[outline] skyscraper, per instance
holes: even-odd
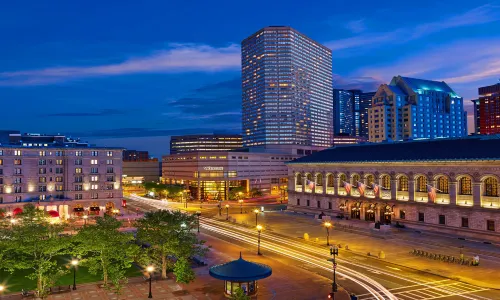
[[[350,136],[353,132],[353,92],[340,89],[333,89],[333,108],[334,130],[334,135],[346,134]]]
[[[500,133],[500,83],[489,86],[481,87],[478,89],[479,97],[476,101],[474,99],[476,133],[481,134],[495,134]]]
[[[281,26],[270,26],[262,29],[242,41],[242,114],[243,146],[292,145],[326,147],[330,146],[332,141],[333,118],[332,111],[332,57],[331,50],[289,27]]]
[[[362,92],[359,96],[359,133],[356,135],[368,139],[369,135],[369,133],[368,112],[372,105],[372,98],[375,94],[377,92]]]
[[[467,118],[463,108],[463,99],[454,92],[445,82],[441,82],[397,76],[392,79],[390,84],[384,84],[380,86],[372,100],[372,106],[369,110],[369,142],[379,142],[389,140],[402,140],[423,138],[459,137],[467,135]]]

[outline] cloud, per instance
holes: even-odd
[[[56,67],[42,69],[7,72],[0,72],[0,86],[15,86],[52,84],[77,79],[93,77],[112,76],[142,73],[171,73],[194,72],[214,72],[228,70],[235,70],[239,69],[241,64],[240,57],[240,47],[235,44],[218,48],[206,45],[192,44],[169,44],[168,48],[164,50],[156,51],[146,56],[138,57],[134,57],[119,63],[114,64],[90,66]]]
[[[354,33],[360,33],[366,30],[365,19],[356,19],[358,20],[353,20],[346,23],[345,28],[349,30]]]
[[[380,85],[385,82],[378,79],[368,76],[353,77],[343,76],[337,74],[333,74],[333,84],[334,88],[345,89],[347,90],[352,89],[358,89],[367,92],[376,91]]]
[[[343,39],[326,42],[325,45],[333,50],[337,50],[357,48],[363,47],[365,49],[374,48],[382,46],[387,46],[387,44],[405,43],[409,41],[421,38],[430,34],[453,28],[485,24],[500,20],[500,6],[490,4],[486,4],[460,14],[450,16],[435,22],[424,23],[414,27],[405,27],[396,29],[391,31],[381,32],[367,32],[363,34]]]
[[[122,110],[112,109],[101,109],[100,111],[92,112],[64,112],[56,113],[44,114],[40,116],[55,117],[97,117],[104,116],[117,115],[121,115],[126,114],[126,112]]]
[[[184,134],[212,133],[214,131],[212,129],[202,128],[194,128],[172,129],[146,128],[136,127],[131,128],[121,128],[109,129],[97,130],[78,132],[72,133],[73,136],[78,136],[86,138],[90,137],[97,138],[124,138],[135,137],[158,136],[183,135]]]

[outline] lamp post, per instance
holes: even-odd
[[[240,205],[240,214],[242,214],[242,207],[244,200],[241,199],[239,200],[238,201]]]
[[[186,193],[185,202],[184,208],[185,207],[187,210],[188,206],[188,196],[190,191],[191,190],[187,189],[183,191]]]
[[[225,205],[226,211],[226,220],[229,220],[228,212],[229,208],[229,205],[227,204]]]
[[[258,250],[257,254],[260,255],[262,255],[260,251],[260,244],[261,236],[261,232],[263,228],[261,225],[257,225],[256,228],[258,232]]]
[[[220,199],[218,205],[219,212],[219,216],[223,215],[222,214],[221,212],[222,210],[222,202]]]
[[[87,222],[88,216],[86,215],[83,216],[84,222],[84,226],[88,225],[87,224]]]
[[[75,290],[77,289],[76,284],[76,269],[79,262],[77,259],[73,259],[71,262],[71,264],[73,267],[74,278],[73,285],[72,289]]]
[[[327,246],[331,245],[329,243],[329,230],[331,226],[332,228],[332,224],[329,222],[324,222],[323,225],[325,227],[326,231],[327,242]]]
[[[10,221],[11,225],[11,230],[16,223],[18,221],[15,219],[11,219]]]
[[[337,292],[336,275],[336,265],[337,267],[336,260],[336,256],[338,256],[338,247],[334,245],[330,249],[330,256],[331,254],[333,258],[331,260],[333,263],[333,277],[332,290],[333,298],[335,294],[333,293]]]
[[[197,227],[197,232],[200,233],[200,219],[201,211],[197,211],[196,213],[198,221],[197,225],[198,229]]]
[[[149,293],[148,298],[153,298],[152,293],[152,277],[154,269],[154,267],[152,266],[148,266],[147,269],[146,269],[149,275]]]
[[[254,209],[255,217],[255,221],[256,227],[258,222],[258,218],[259,210],[258,209]]]

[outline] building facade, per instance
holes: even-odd
[[[356,125],[356,128],[359,128],[359,132],[357,136],[368,139],[369,137],[369,129],[368,112],[372,105],[372,99],[376,92],[361,92],[359,95],[359,110],[358,108],[359,116],[359,125]]]
[[[477,134],[496,134],[500,133],[500,83],[489,86],[481,87],[478,89],[479,97],[477,100],[473,100],[474,104],[475,112],[474,116],[475,118],[476,128]]]
[[[145,161],[149,160],[149,155],[148,151],[144,151],[132,150],[128,149],[123,151],[123,161],[126,162],[141,161]]]
[[[330,146],[333,126],[332,101],[332,57],[331,50],[293,29],[285,26],[272,26],[263,28],[241,42],[242,63],[242,112],[243,146],[248,147],[263,145],[298,145],[324,148]]]
[[[25,204],[32,203],[47,211],[56,211],[61,218],[91,214],[101,215],[106,212],[110,213],[121,206],[122,196],[121,178],[122,174],[122,149],[118,148],[98,147],[79,145],[71,143],[39,144],[35,145],[25,140],[19,145],[6,145],[0,146],[0,207],[10,215],[20,212]]]
[[[370,144],[336,147],[288,163],[289,171],[289,199],[288,210],[346,216],[350,219],[389,224],[397,221],[411,228],[427,229],[473,237],[500,241],[500,196],[499,192],[500,168],[500,155],[497,150],[500,145],[500,137],[486,138],[476,136],[459,139],[426,140],[407,142]]]
[[[346,134],[349,135],[354,135],[355,131],[353,127],[354,123],[354,109],[353,92],[340,89],[333,89],[333,114],[334,122],[333,126],[334,131],[334,135]]]
[[[346,134],[344,135],[337,135],[333,137],[333,143],[332,141],[333,146],[349,145],[356,144],[360,143],[367,142],[367,139],[363,137],[354,136],[350,136]]]
[[[283,162],[293,160],[299,156],[287,154],[250,152],[194,152],[175,155],[167,155],[162,158],[162,182],[169,184],[181,184],[186,186],[193,200],[227,200],[231,188],[242,187],[247,192],[254,188],[261,190],[263,194],[280,195],[281,191],[286,191],[288,177],[287,167]]]
[[[170,154],[176,154],[190,152],[199,152],[228,151],[240,148],[242,147],[242,136],[233,134],[204,134],[202,135],[194,135],[172,136],[170,142]]]
[[[430,139],[448,137],[461,137],[467,135],[467,117],[463,107],[463,99],[456,94],[446,83],[427,80],[397,76],[392,79],[390,84],[384,84],[380,86],[372,100],[372,107],[368,109],[369,113],[369,142],[395,141],[425,138]]]
[[[137,181],[140,180],[142,184],[142,182],[158,182],[161,175],[161,164],[157,158],[140,161],[123,161],[123,178],[124,180],[128,182],[127,178],[134,178],[133,180]]]

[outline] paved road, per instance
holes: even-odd
[[[444,299],[464,299],[477,300],[500,299],[500,292],[467,284],[427,273],[399,266],[396,267],[384,261],[376,260],[358,255],[346,250],[341,249],[337,261],[338,265],[336,269],[339,283],[348,290],[359,296],[359,299],[401,299],[405,300]],[[282,235],[277,230],[269,231],[264,230],[261,235],[261,246],[262,252],[285,257],[292,259],[304,268],[330,278],[332,273],[332,263],[326,260],[330,258],[325,248],[309,244],[293,237]],[[201,217],[201,225],[203,232],[236,243],[257,248],[257,233],[255,229],[236,225],[223,220],[218,220],[206,217]],[[146,209],[153,207],[159,209],[176,209],[176,205],[143,198],[136,197],[133,202],[134,205],[139,205]]]

